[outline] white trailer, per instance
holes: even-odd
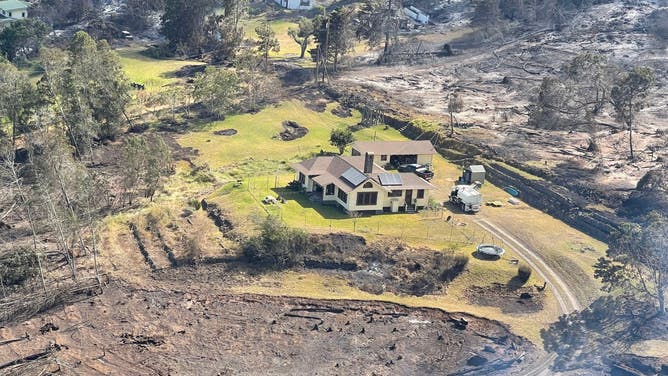
[[[456,185],[452,188],[450,196],[450,202],[455,205],[459,206],[463,212],[470,213],[475,213],[481,210],[482,202],[482,195],[477,189],[477,185],[473,184],[474,185]]]

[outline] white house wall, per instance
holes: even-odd
[[[382,187],[372,180],[368,180],[359,186],[347,194],[347,203],[342,202],[338,197],[339,188],[336,185],[333,195],[326,195],[326,186],[323,186],[322,201],[330,203],[337,203],[349,212],[360,211],[382,211],[386,208],[390,208],[391,212],[396,212],[399,207],[403,207],[407,204],[405,201],[406,193],[407,189],[402,189],[402,196],[389,197],[390,192],[386,192]],[[377,201],[376,205],[357,205],[357,192],[378,192]],[[429,190],[424,190],[424,198],[417,198],[418,189],[412,189],[413,202],[408,204],[413,204],[418,207],[426,207],[429,200]],[[301,186],[308,192],[314,192],[316,183],[306,175],[305,179]],[[374,185],[370,188],[364,188],[366,182],[370,182]],[[296,180],[299,180],[299,173],[297,173]]]
[[[311,9],[313,1],[314,0],[304,1],[305,4],[308,3],[308,5],[302,5],[302,0],[274,0],[276,3],[283,7],[290,9],[297,10],[297,9],[302,10],[306,10]]]

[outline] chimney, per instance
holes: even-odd
[[[372,173],[373,169],[374,159],[374,153],[370,152],[366,152],[365,154],[364,169],[364,174],[368,174]]]

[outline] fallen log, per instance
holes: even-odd
[[[17,338],[1,341],[0,342],[0,346],[22,341],[30,338],[30,337],[27,333],[22,337]]]
[[[323,319],[319,317],[302,315],[295,314],[289,313],[285,313],[284,316],[288,317],[299,318],[310,319],[319,320],[321,325],[324,321]]]
[[[56,344],[47,348],[47,349],[41,352],[29,355],[19,359],[14,360],[4,364],[0,365],[0,370],[7,369],[7,368],[24,364],[34,361],[38,360],[43,359],[51,355],[52,353],[60,350],[60,346]]]

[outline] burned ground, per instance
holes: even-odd
[[[466,292],[466,296],[472,304],[495,307],[499,307],[503,312],[517,314],[538,312],[543,309],[543,304],[545,297],[544,292],[537,290],[534,286],[522,287],[514,287],[511,282],[508,285],[496,284],[489,286],[473,286]]]
[[[503,38],[483,36],[478,28],[471,26],[466,11],[461,9],[464,2],[454,1],[440,7],[444,16],[435,18],[443,22],[403,36],[426,51],[438,51],[447,42],[455,49],[455,55],[447,57],[432,56],[391,66],[361,65],[343,73],[334,81],[334,85],[342,89],[355,91],[362,98],[372,98],[409,118],[424,117],[444,126],[448,125],[447,106],[449,93],[457,91],[464,102],[464,111],[455,114],[456,122],[464,126],[456,128],[456,137],[516,166],[542,170],[553,181],[577,192],[583,187],[595,191],[594,201],[616,207],[648,170],[659,167],[666,156],[665,117],[667,81],[666,73],[665,46],[642,28],[644,20],[657,6],[655,2],[629,3],[618,1],[598,5],[578,13],[559,29],[549,25],[504,25]],[[647,106],[637,116],[635,139],[637,156],[633,162],[628,159],[628,131],[614,120],[613,112],[608,106],[591,126],[552,128],[552,124],[527,125],[528,106],[536,95],[543,78],[557,74],[563,65],[583,51],[596,51],[606,57],[610,63],[626,68],[634,66],[650,66],[657,75],[657,84],[647,102]],[[591,138],[597,141],[598,151],[589,148]]]
[[[284,121],[282,124],[284,131],[280,132],[279,136],[278,136],[281,140],[286,141],[291,141],[303,137],[309,132],[308,128],[304,127],[293,121]]]
[[[154,289],[139,288],[119,281],[111,281],[104,294],[39,316],[20,325],[4,327],[1,331],[0,365],[43,352],[45,348],[55,348],[36,363],[30,361],[5,367],[2,372],[30,372],[37,365],[42,369],[68,374],[110,373],[115,374],[247,374],[300,374],[359,374],[398,375],[449,373],[468,370],[474,373],[507,374],[515,372],[536,357],[536,348],[527,341],[510,333],[505,327],[495,322],[462,314],[451,314],[435,309],[416,309],[382,302],[330,301],[250,295],[231,295],[225,292],[228,270],[218,264],[195,269],[183,268],[156,274]],[[11,343],[3,343],[8,339],[18,339]]]

